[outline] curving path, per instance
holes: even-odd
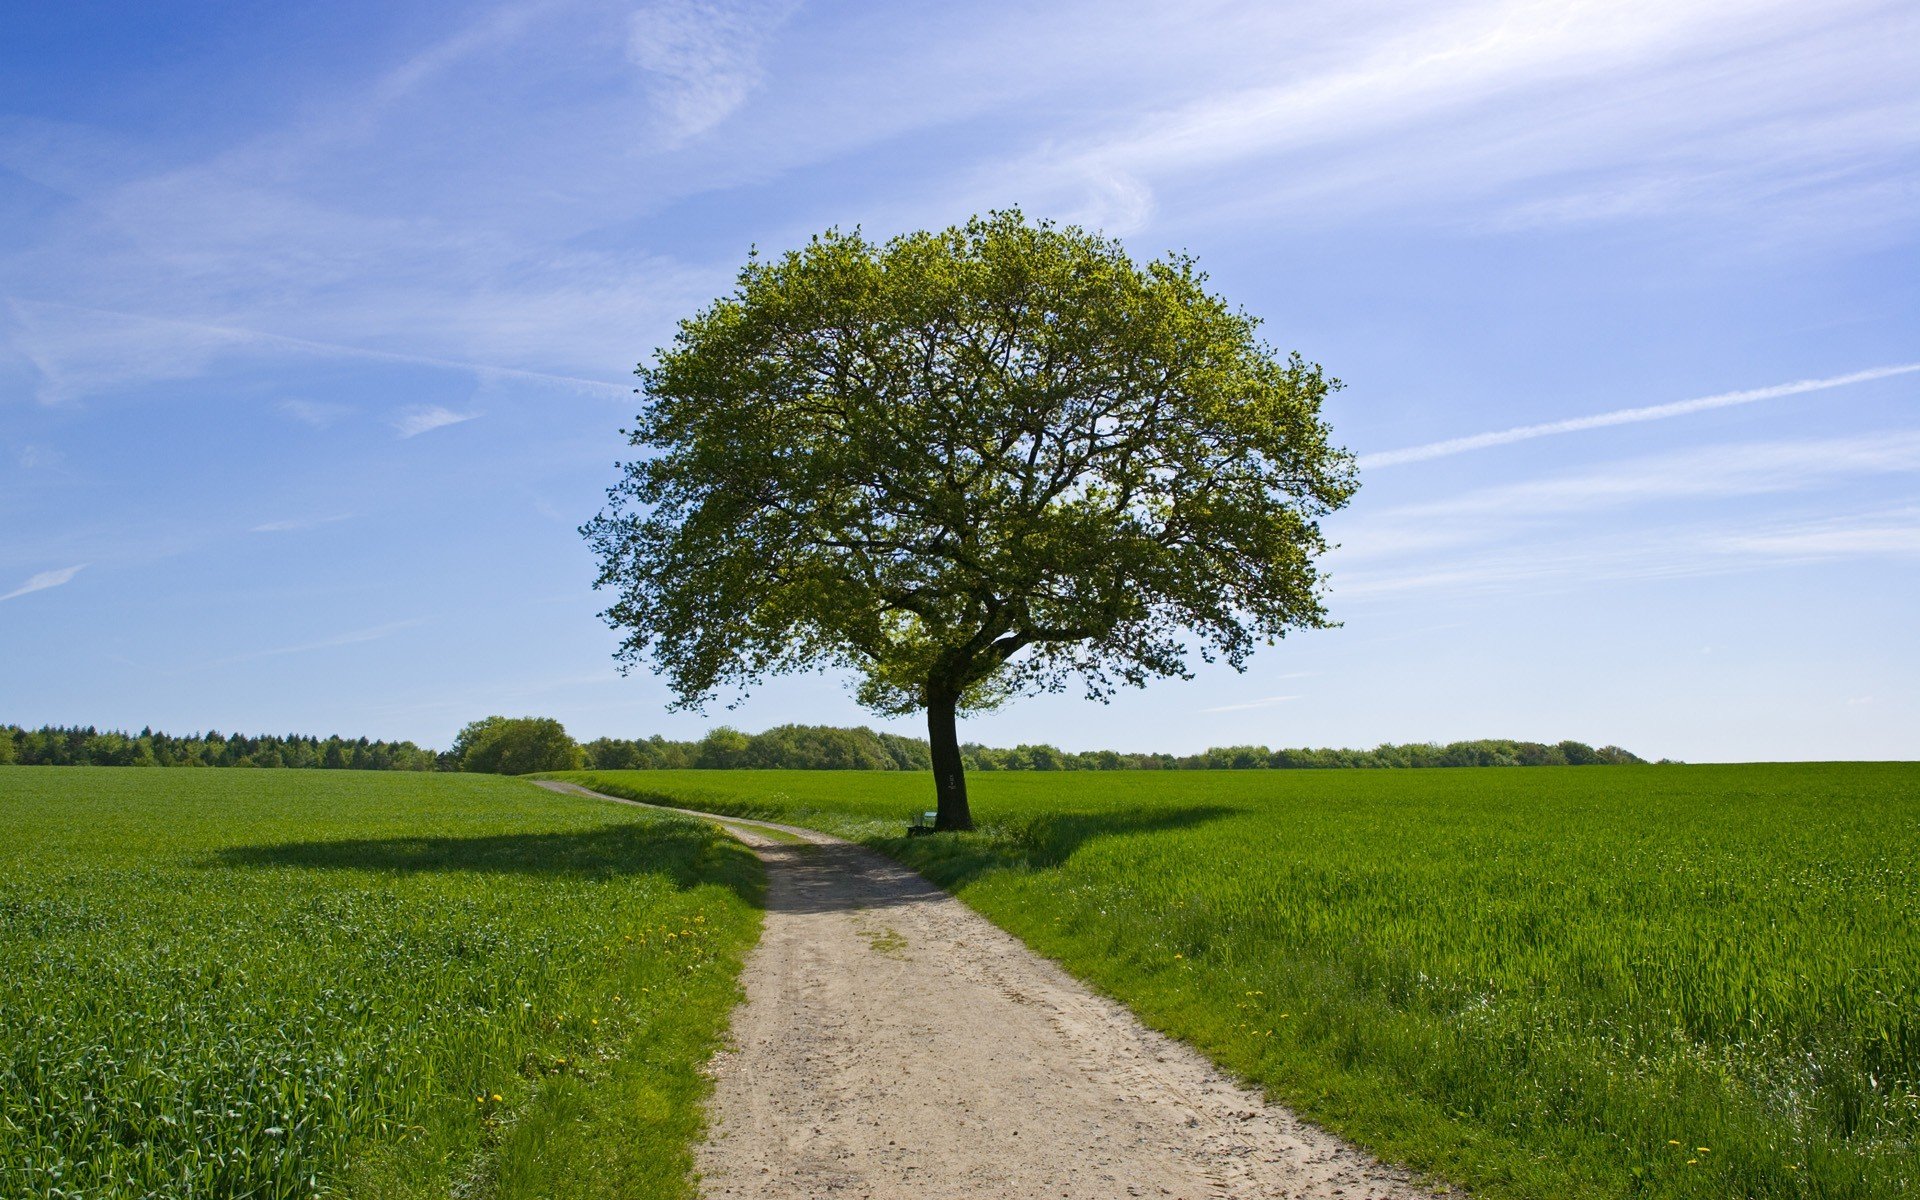
[[[769,876],[765,929],[742,977],[746,1000],[733,1014],[733,1048],[715,1058],[710,1141],[698,1152],[703,1194],[710,1197],[854,1197],[890,1200],[1147,1197],[1216,1198],[1405,1198],[1430,1196],[1409,1178],[1241,1087],[1187,1047],[1157,1034],[920,876],[873,852],[811,830],[688,812],[726,827],[760,855]],[[547,781],[543,787],[622,802],[569,784]]]

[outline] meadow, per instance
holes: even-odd
[[[741,958],[759,932],[760,865],[706,823],[554,795],[517,779],[441,774],[0,767],[0,1196],[54,1198],[691,1196],[690,1147],[701,1131],[702,1064],[722,1036]]]
[[[597,790],[710,811],[775,818],[854,837],[911,863],[1041,952],[1306,1115],[1389,1158],[1492,1197],[1893,1197],[1920,1192],[1920,764],[1831,764],[1378,771],[1143,772],[973,775],[977,833],[905,839],[906,816],[931,804],[927,775],[867,772],[580,772],[566,776]]]

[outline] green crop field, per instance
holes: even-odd
[[[722,1032],[742,955],[758,933],[759,864],[706,824],[550,794],[517,779],[352,772],[0,767],[0,1197],[504,1197],[685,1195],[704,1086],[698,1070]]]
[[[1393,1159],[1495,1196],[1890,1197],[1920,1193],[1920,767],[1909,763],[1498,770],[979,774],[970,780],[981,833],[909,840],[899,835],[907,813],[931,805],[926,775],[776,772],[619,772],[568,776],[596,789],[717,811],[782,818],[862,839],[912,863],[1033,946],[1303,1112]]]

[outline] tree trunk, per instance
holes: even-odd
[[[973,825],[966,791],[963,762],[958,743],[956,722],[957,690],[930,684],[927,693],[927,710],[930,748],[937,800],[936,831],[971,830]]]

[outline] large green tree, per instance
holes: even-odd
[[[1257,321],[1206,290],[1206,278],[1184,254],[1136,265],[1115,240],[1007,212],[879,243],[834,230],[779,258],[750,257],[733,292],[682,323],[673,344],[638,371],[644,403],[629,441],[644,452],[626,465],[604,511],[582,529],[616,598],[603,615],[623,635],[622,662],[651,661],[687,708],[770,675],[828,665],[858,672],[860,701],[884,714],[926,710],[941,830],[971,827],[955,717],[1024,694],[1078,686],[1102,700],[1118,686],[1189,674],[1190,652],[1241,668],[1257,644],[1327,623],[1314,558],[1327,548],[1317,521],[1354,492],[1353,458],[1331,443],[1320,405],[1335,382],[1296,355],[1282,358],[1257,338]]]

